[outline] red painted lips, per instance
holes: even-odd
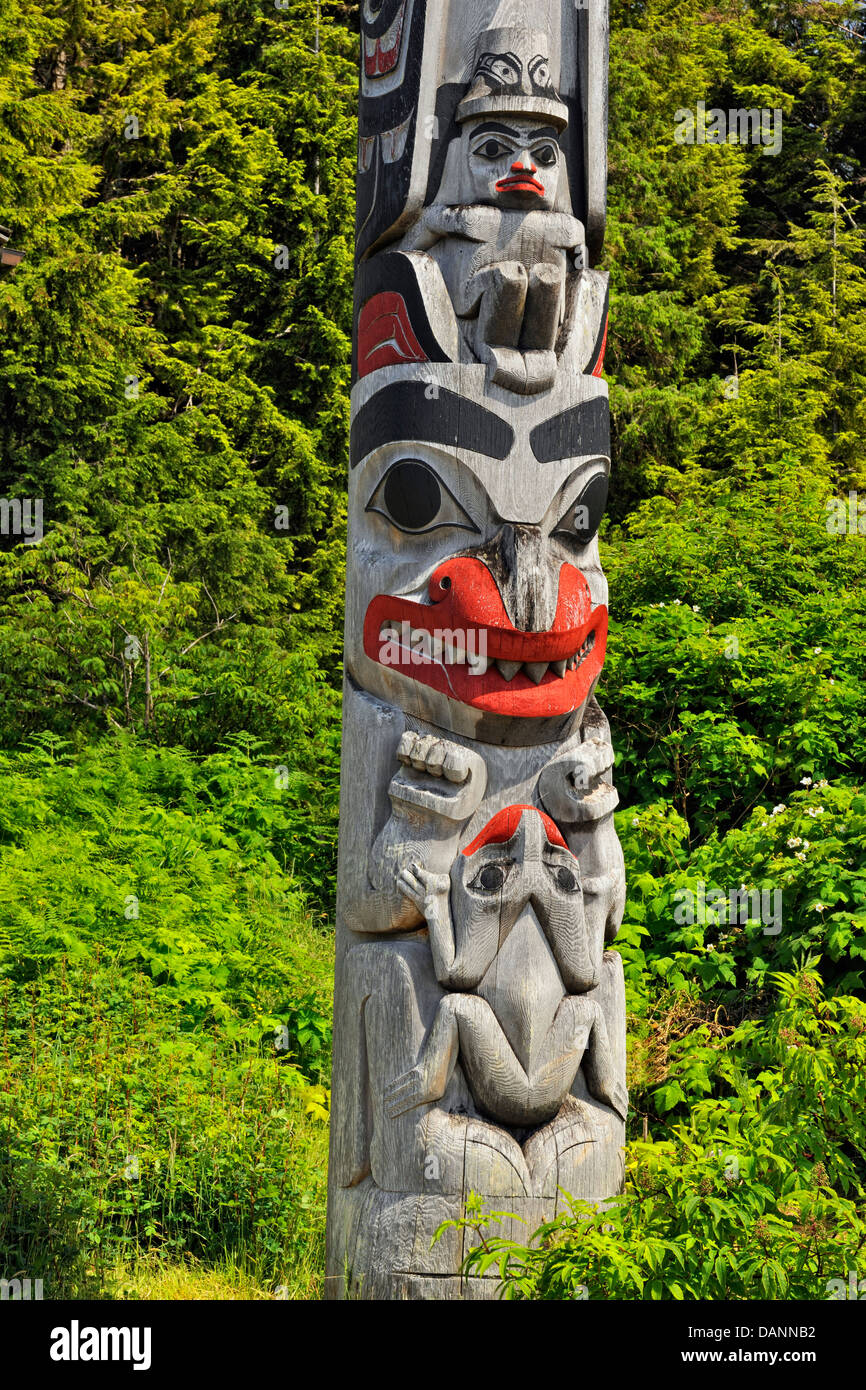
[[[364,625],[364,650],[368,657],[473,708],[503,715],[530,718],[566,714],[582,706],[604,662],[608,623],[607,607],[600,605],[593,611],[589,587],[581,572],[567,563],[561,566],[556,614],[551,630],[532,633],[516,629],[508,617],[496,582],[485,564],[471,557],[458,557],[439,566],[430,579],[428,604],[385,594],[377,595],[369,604]]]
[[[524,192],[543,197],[545,191],[543,185],[529,174],[522,173],[517,175],[510,175],[497,182],[495,186],[497,191],[504,192]]]

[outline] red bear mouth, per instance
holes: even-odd
[[[364,651],[371,660],[473,708],[501,715],[524,718],[563,715],[581,707],[604,663],[608,623],[607,607],[600,605],[593,610],[587,579],[573,565],[561,565],[557,606],[553,627],[546,631],[521,631],[510,622],[493,575],[481,560],[460,556],[438,567],[429,582],[430,604],[379,593],[369,604],[364,625]]]

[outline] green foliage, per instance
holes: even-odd
[[[352,273],[351,220],[355,155],[353,38],[309,0],[271,11],[240,1],[113,7],[3,0],[0,60],[0,220],[13,226],[27,259],[0,287],[0,495],[44,498],[46,536],[42,545],[10,551],[0,569],[0,668],[3,672],[3,743],[46,726],[46,709],[56,732],[120,725],[212,748],[224,733],[250,729],[249,705],[280,727],[280,688],[296,675],[287,654],[301,646],[334,675],[339,643]],[[234,709],[225,686],[233,679],[243,692]]]
[[[296,831],[301,804],[247,739],[200,760],[181,750],[143,747],[130,738],[90,746],[74,759],[58,737],[47,735],[26,752],[1,758],[5,794],[0,815],[0,1213],[0,1266],[44,1278],[48,1298],[111,1292],[113,1268],[150,1252],[166,1259],[235,1260],[271,1289],[305,1277],[302,1293],[314,1288],[321,1260],[330,1032],[331,936],[310,912],[307,888],[318,897],[316,865]]]
[[[854,4],[802,6],[794,0],[752,5],[724,4],[709,13],[693,0],[652,0],[639,6],[614,0],[611,11],[609,227],[605,263],[611,270],[612,306],[608,353],[618,478],[611,503],[620,519],[643,498],[660,493],[678,503],[697,469],[754,475],[796,459],[812,473],[833,467],[844,477],[859,476],[866,437],[862,211],[856,192],[862,184],[864,109],[862,34]],[[781,148],[770,156],[761,144],[677,142],[677,112],[697,112],[697,102],[722,111],[760,109],[781,113]]]
[[[313,925],[301,879],[292,877],[297,809],[273,768],[258,762],[237,745],[198,762],[181,750],[142,749],[133,742],[95,745],[73,759],[47,739],[37,753],[7,755],[2,761],[5,795],[0,817],[0,874],[4,927],[2,974],[22,985],[36,978],[60,956],[86,960],[98,951],[134,973],[142,972],[161,987],[161,995],[179,1009],[182,1026],[193,1029],[217,1024],[259,1032],[302,1016],[309,1031],[311,1018],[327,1019],[329,938]]]
[[[653,977],[679,990],[694,982],[732,1008],[744,993],[762,999],[771,973],[792,969],[805,958],[823,956],[822,975],[836,992],[863,991],[866,956],[866,796],[854,787],[822,785],[795,793],[789,804],[753,811],[744,826],[720,837],[716,833],[690,856],[676,837],[683,827],[659,817],[664,803],[645,814],[620,816],[622,838],[632,866],[629,901],[619,945],[626,962],[627,977],[636,989],[647,989]],[[673,840],[682,861],[675,868],[667,857]],[[730,892],[744,892],[732,907]]]
[[[630,1147],[625,1192],[601,1208],[567,1197],[560,1214],[533,1233],[527,1246],[495,1235],[499,1213],[484,1214],[476,1200],[459,1221],[444,1223],[439,1232],[456,1225],[470,1233],[465,1272],[479,1276],[495,1267],[506,1299],[811,1300],[832,1298],[831,1279],[847,1282],[849,1270],[858,1271],[866,1238],[866,1210],[862,1198],[866,1164],[866,1132],[859,1075],[866,1064],[866,1005],[855,999],[824,1000],[814,972],[773,977],[782,1005],[767,1024],[746,1023],[734,1032],[717,1055],[717,1068],[731,1094],[693,1103],[688,1120],[673,1124],[661,1142],[634,1142]]]
[[[44,1280],[46,1298],[112,1295],[111,1271],[117,1263],[150,1252],[173,1261],[189,1256],[214,1263],[230,1255],[274,1289],[322,1243],[324,1207],[323,1170],[326,1091],[308,1081],[295,1065],[255,1046],[254,1032],[226,1024],[202,1031],[188,1029],[188,1015],[166,989],[97,953],[92,959],[62,956],[26,990],[3,990],[0,1113],[0,1265]]]

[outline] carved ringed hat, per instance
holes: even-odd
[[[468,91],[460,103],[456,114],[458,122],[493,113],[548,119],[558,130],[568,125],[568,109],[558,94],[559,59],[552,49],[551,37],[547,32],[516,27],[492,28],[481,34],[476,45],[473,72]]]

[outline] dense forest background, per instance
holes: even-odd
[[[43,499],[44,538],[0,537],[0,1275],[42,1277],[49,1296],[315,1297],[321,1276],[337,805],[355,152],[357,4],[258,0],[0,0],[0,218],[26,259],[0,274],[0,498]],[[576,1211],[532,1254],[511,1252],[511,1297],[827,1297],[827,1280],[866,1272],[866,793],[862,786],[866,737],[866,28],[861,5],[784,0],[612,0],[609,222],[604,264],[612,278],[607,367],[614,416],[614,483],[602,540],[613,618],[601,699],[613,727],[630,897],[620,941],[630,987],[630,1143],[627,1197],[603,1222]],[[677,142],[677,111],[719,107],[781,111],[782,146]],[[683,892],[745,887],[783,893],[784,925],[679,919]]]

